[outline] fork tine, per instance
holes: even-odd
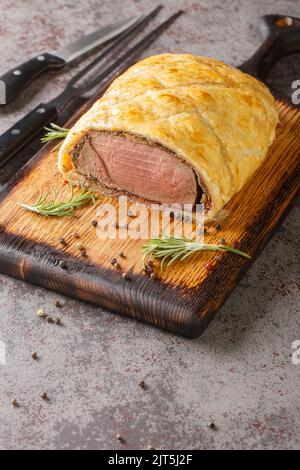
[[[88,84],[84,86],[76,88],[81,95],[94,88],[98,85],[105,79],[109,77],[113,72],[120,73],[128,67],[127,62],[128,60],[133,58],[141,53],[147,47],[166,29],[180,16],[184,13],[181,9],[153,30],[145,37],[126,52],[118,59],[110,65],[102,72],[97,76]],[[119,67],[123,65],[123,66],[121,71]]]
[[[102,51],[100,55],[96,57],[93,61],[77,73],[68,83],[67,88],[73,88],[75,84],[97,65],[109,54],[115,50],[123,41],[124,39],[129,38],[132,34],[137,32],[140,28],[144,26],[153,18],[157,15],[163,6],[159,5],[147,15],[140,18],[136,23],[123,33],[116,38],[113,43],[109,45]]]

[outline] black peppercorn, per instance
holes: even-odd
[[[146,385],[144,380],[141,380],[138,385],[143,389],[146,389]]]
[[[67,242],[66,241],[62,236],[59,240],[60,244],[64,247],[68,246],[67,245]]]

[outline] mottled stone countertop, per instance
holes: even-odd
[[[250,449],[300,448],[300,366],[292,363],[292,342],[300,337],[299,251],[300,206],[299,198],[289,215],[204,334],[196,340],[186,340],[82,303],[0,275],[0,340],[6,344],[6,365],[0,365],[0,448],[16,449],[112,449],[116,448],[143,449],[150,445],[158,449]],[[300,16],[300,0],[240,0],[167,0],[159,19],[181,7],[187,12],[170,29],[159,38],[146,54],[167,51],[198,53],[219,58],[233,64],[239,64],[255,50],[260,40],[257,28],[259,17],[267,13],[287,13]],[[57,48],[73,38],[117,18],[148,11],[153,2],[124,0],[53,0],[47,3],[36,0],[0,0],[1,18],[0,29],[1,73],[34,52]],[[0,131],[4,131],[27,110],[58,93],[75,69],[71,68],[60,74],[43,76],[19,100],[1,111]],[[272,82],[288,88],[292,80],[300,79],[299,60],[298,56],[283,61],[272,73]],[[54,302],[58,297],[64,304],[59,313],[65,326],[60,327],[41,322],[36,315],[37,308],[44,307],[46,311],[58,315]],[[11,163],[0,176],[1,184],[14,172],[20,161]],[[51,401],[45,402],[40,397],[41,391],[46,391]],[[121,445],[115,437],[119,432],[127,442]],[[15,409],[10,402],[15,397],[21,406]],[[33,361],[30,354],[36,350],[40,360]],[[138,384],[142,379],[148,385],[144,391]],[[209,422],[216,423],[216,429],[210,429]],[[30,156],[25,154],[22,161]]]

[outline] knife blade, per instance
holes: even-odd
[[[70,44],[56,51],[50,52],[53,55],[65,61],[66,65],[71,62],[80,56],[87,52],[92,50],[96,47],[105,43],[127,30],[142,18],[142,16],[138,17],[134,17],[130,19],[121,21],[112,25],[105,27],[81,38]]]
[[[1,93],[0,106],[9,103],[14,99],[38,77],[45,72],[51,70],[60,69],[82,55],[94,49],[99,46],[104,44],[121,34],[143,18],[143,16],[135,17],[115,23],[100,29],[77,40],[71,44],[58,50],[39,54],[31,59],[3,74],[0,78],[0,85]]]
[[[110,57],[107,66],[105,62],[100,68],[100,73],[94,74],[93,78],[82,82],[82,79],[99,65],[105,59],[113,53],[125,40],[134,38],[138,31],[142,29],[158,14],[162,7],[159,5],[148,14],[141,17],[139,21],[126,31],[119,35],[112,44],[107,45],[95,59],[78,72],[69,82],[67,86],[58,96],[47,103],[42,103],[24,117],[0,136],[0,169],[18,152],[26,146],[40,132],[50,123],[56,121],[59,114],[74,100],[81,101],[81,105],[89,100],[89,96],[84,96],[94,88],[98,88],[98,95],[106,89],[108,85],[107,78],[113,79],[111,75],[114,71],[115,76],[125,70],[129,65],[128,61],[141,53],[165,30],[182,14],[182,11],[177,12],[158,26],[118,58]]]

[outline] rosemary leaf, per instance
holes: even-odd
[[[196,252],[205,251],[227,251],[249,259],[252,258],[248,254],[230,246],[221,244],[213,244],[201,243],[184,237],[182,238],[171,237],[161,238],[157,237],[149,240],[142,248],[142,252],[144,253],[143,260],[143,264],[145,268],[147,258],[154,258],[160,260],[160,268],[163,269],[164,263],[169,259],[167,266],[171,266],[176,260],[183,261]]]
[[[70,195],[66,200],[60,201],[57,200],[57,192],[52,190],[52,195],[49,194],[49,192],[41,193],[34,205],[23,204],[22,202],[21,207],[29,211],[45,216],[50,217],[58,217],[73,216],[76,209],[81,208],[92,202],[95,204],[96,198],[95,194],[89,191],[81,191],[75,195],[72,188]]]

